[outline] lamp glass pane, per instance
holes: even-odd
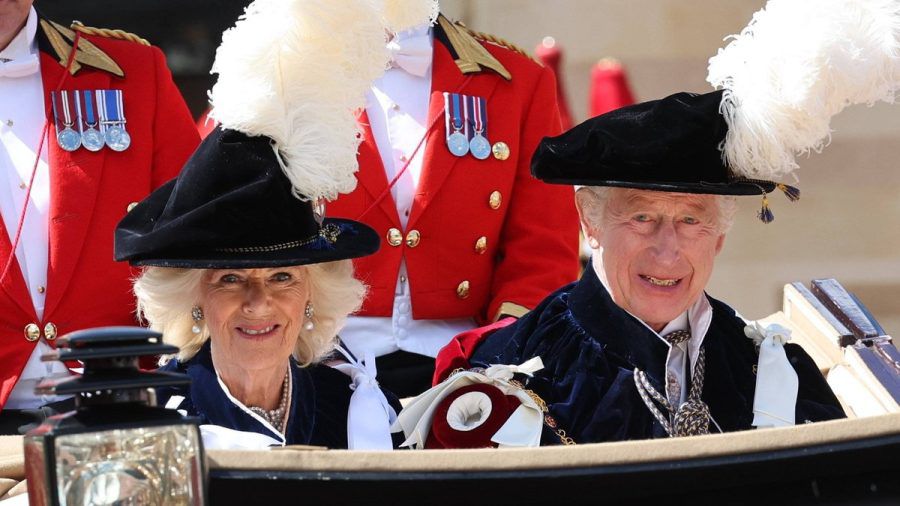
[[[200,445],[196,426],[185,424],[60,435],[55,438],[57,489],[60,506],[105,505],[202,505],[202,473]]]

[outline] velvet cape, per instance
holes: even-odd
[[[449,364],[435,376],[444,378],[452,367],[466,366],[462,355],[468,355],[468,366],[485,368],[491,364],[519,364],[535,356],[541,356],[545,367],[526,382],[527,386],[543,398],[560,427],[578,443],[600,442],[665,437],[665,431],[643,403],[632,380],[635,366],[645,371],[654,387],[662,392],[668,346],[648,328],[614,303],[592,268],[588,266],[580,281],[564,287],[549,296],[536,308],[518,321],[500,329],[484,331],[478,336],[479,329],[460,335],[440,352],[437,365]],[[718,432],[716,423],[724,432],[751,429],[756,380],[755,369],[758,356],[753,342],[744,335],[744,321],[727,305],[708,296],[713,312],[712,323],[704,339],[706,354],[706,372],[702,395],[716,424],[710,423],[710,433]],[[785,347],[786,354],[798,375],[799,387],[795,420],[800,423],[844,417],[843,411],[812,359],[797,345],[788,343]],[[541,444],[559,444],[559,438],[545,426]]]
[[[290,365],[293,380],[291,406],[285,436],[287,446],[295,444],[323,446],[334,449],[344,449],[348,447],[347,428],[347,418],[351,395],[350,378],[344,373],[323,364],[301,367],[291,356]],[[177,409],[186,411],[187,415],[199,417],[201,424],[213,424],[236,430],[259,433],[279,440],[283,439],[230,400],[221,388],[212,362],[210,341],[207,341],[194,357],[184,363],[173,359],[159,370],[185,373],[191,378],[191,386],[157,389],[158,405],[164,406],[170,397],[177,395],[185,397]],[[388,392],[384,392],[396,412],[402,408],[394,395]]]

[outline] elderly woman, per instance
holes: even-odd
[[[217,129],[206,138],[177,178],[149,196],[123,219],[116,232],[116,258],[145,267],[134,284],[139,313],[170,343],[181,347],[177,357],[164,357],[162,370],[186,373],[193,380],[189,388],[159,389],[158,402],[199,417],[202,423],[267,436],[245,440],[257,444],[308,444],[347,449],[355,428],[347,426],[352,396],[374,396],[381,412],[371,413],[370,425],[384,427],[379,448],[391,447],[387,423],[399,405],[391,394],[392,406],[372,383],[361,384],[360,370],[351,370],[357,380],[352,387],[349,375],[321,363],[324,359],[343,359],[335,336],[349,314],[359,307],[366,288],[354,278],[350,258],[372,253],[380,242],[372,229],[351,220],[325,218],[320,225],[311,203],[297,199],[266,137],[250,137],[238,131]],[[225,446],[244,443],[220,431]]]
[[[355,189],[359,139],[357,111],[365,104],[365,92],[388,65],[383,34],[423,22],[437,13],[432,0],[409,0],[400,8],[368,2],[308,2],[292,1],[255,3],[224,36],[213,68],[220,76],[210,95],[218,127],[204,140],[178,176],[131,209],[116,229],[115,258],[144,268],[134,286],[140,315],[181,351],[174,357],[164,357],[162,370],[186,373],[192,380],[188,388],[159,389],[157,402],[200,418],[207,446],[265,446],[273,444],[308,444],[339,448],[392,449],[389,425],[400,406],[395,397],[380,390],[375,380],[374,359],[359,362],[338,346],[337,334],[349,314],[359,307],[366,290],[353,276],[351,259],[375,253],[380,241],[374,230],[355,220],[326,217],[324,202]]]

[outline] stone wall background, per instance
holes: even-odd
[[[749,318],[760,318],[780,309],[783,284],[833,276],[859,296],[890,333],[900,334],[900,119],[900,105],[878,104],[872,107],[855,106],[839,114],[833,122],[833,140],[824,152],[799,159],[802,199],[792,204],[778,194],[769,199],[777,221],[766,226],[755,218],[760,199],[743,198],[736,222],[721,253],[709,291],[713,296],[728,301]],[[546,36],[554,37],[563,50],[563,78],[573,115],[578,122],[586,117],[590,68],[602,57],[615,57],[623,63],[637,100],[651,100],[679,91],[705,92],[711,89],[705,81],[707,60],[724,44],[723,37],[740,31],[766,2],[759,0],[442,0],[442,11],[452,19],[460,19],[474,29],[498,35],[531,51]]]

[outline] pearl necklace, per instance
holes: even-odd
[[[291,385],[290,368],[288,368],[284,381],[279,405],[274,409],[270,410],[266,410],[262,408],[249,405],[249,409],[261,417],[278,430],[284,433],[287,410],[291,394]]]

